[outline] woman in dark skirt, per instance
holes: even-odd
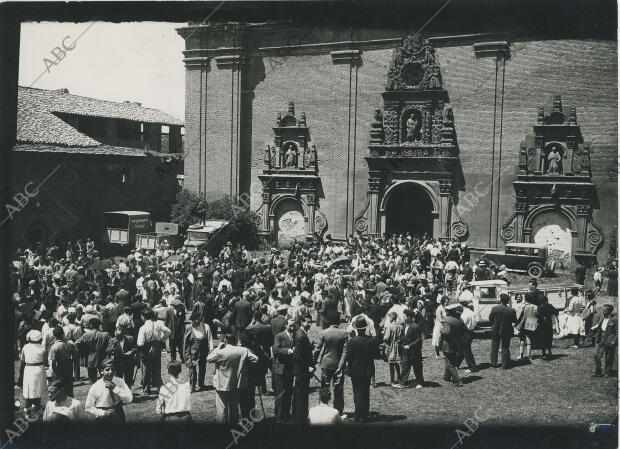
[[[548,299],[545,295],[542,299],[542,303],[538,308],[538,339],[542,353],[542,359],[547,360],[550,358],[553,341],[553,337],[554,329],[557,325],[557,321],[558,311],[554,306],[548,303]]]

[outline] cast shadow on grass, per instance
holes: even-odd
[[[138,395],[134,394],[132,403],[137,404],[141,403],[150,402],[158,398],[158,394],[149,394],[151,395],[144,394]]]
[[[491,368],[491,364],[487,362],[483,362],[476,365],[477,370],[480,371]]]
[[[463,384],[467,384],[480,380],[484,379],[484,377],[475,375],[471,376],[463,377],[461,377],[461,382],[462,380]]]
[[[391,422],[406,420],[408,416],[404,415],[387,415],[377,412],[372,412],[372,410],[369,414],[369,418],[368,422],[375,423],[373,422],[382,423],[393,423]]]

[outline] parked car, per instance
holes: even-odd
[[[511,243],[505,245],[504,251],[485,251],[484,258],[498,265],[506,265],[508,271],[523,272],[534,278],[538,278],[545,274],[551,274],[554,270],[554,263],[548,259],[547,246],[533,243]]]
[[[473,281],[469,283],[472,293],[474,297],[473,301],[476,324],[489,324],[489,315],[492,308],[500,303],[500,293],[508,291],[508,283],[502,280],[485,280],[481,281]]]
[[[152,231],[151,213],[142,211],[111,211],[102,213],[102,222],[104,230],[104,238],[105,242],[113,245],[126,246],[133,246],[138,234]]]
[[[138,234],[136,237],[136,249],[144,249],[155,250],[159,248],[163,248],[167,243],[170,248],[176,249],[182,246],[182,238],[179,234],[179,225],[177,224],[164,222],[157,222],[155,225],[155,232]]]
[[[189,226],[187,230],[186,240],[184,242],[188,252],[192,252],[201,249],[205,249],[211,255],[217,255],[226,241],[228,236],[228,226],[229,222],[224,220],[204,220],[206,221]]]

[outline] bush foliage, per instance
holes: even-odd
[[[245,245],[249,249],[255,249],[259,243],[258,227],[257,222],[258,217],[256,213],[246,208],[239,206],[228,196],[216,200],[210,201],[186,189],[182,189],[176,196],[176,202],[172,205],[171,216],[171,221],[180,225],[180,231],[184,234],[190,225],[198,223],[203,220],[216,219],[229,221],[229,237],[231,242]]]

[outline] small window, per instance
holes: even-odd
[[[515,248],[511,247],[506,247],[505,249],[505,253],[508,254],[515,254]]]
[[[540,251],[538,248],[533,248],[533,255],[539,255]]]
[[[496,287],[480,287],[480,299],[495,299],[496,297]]]

